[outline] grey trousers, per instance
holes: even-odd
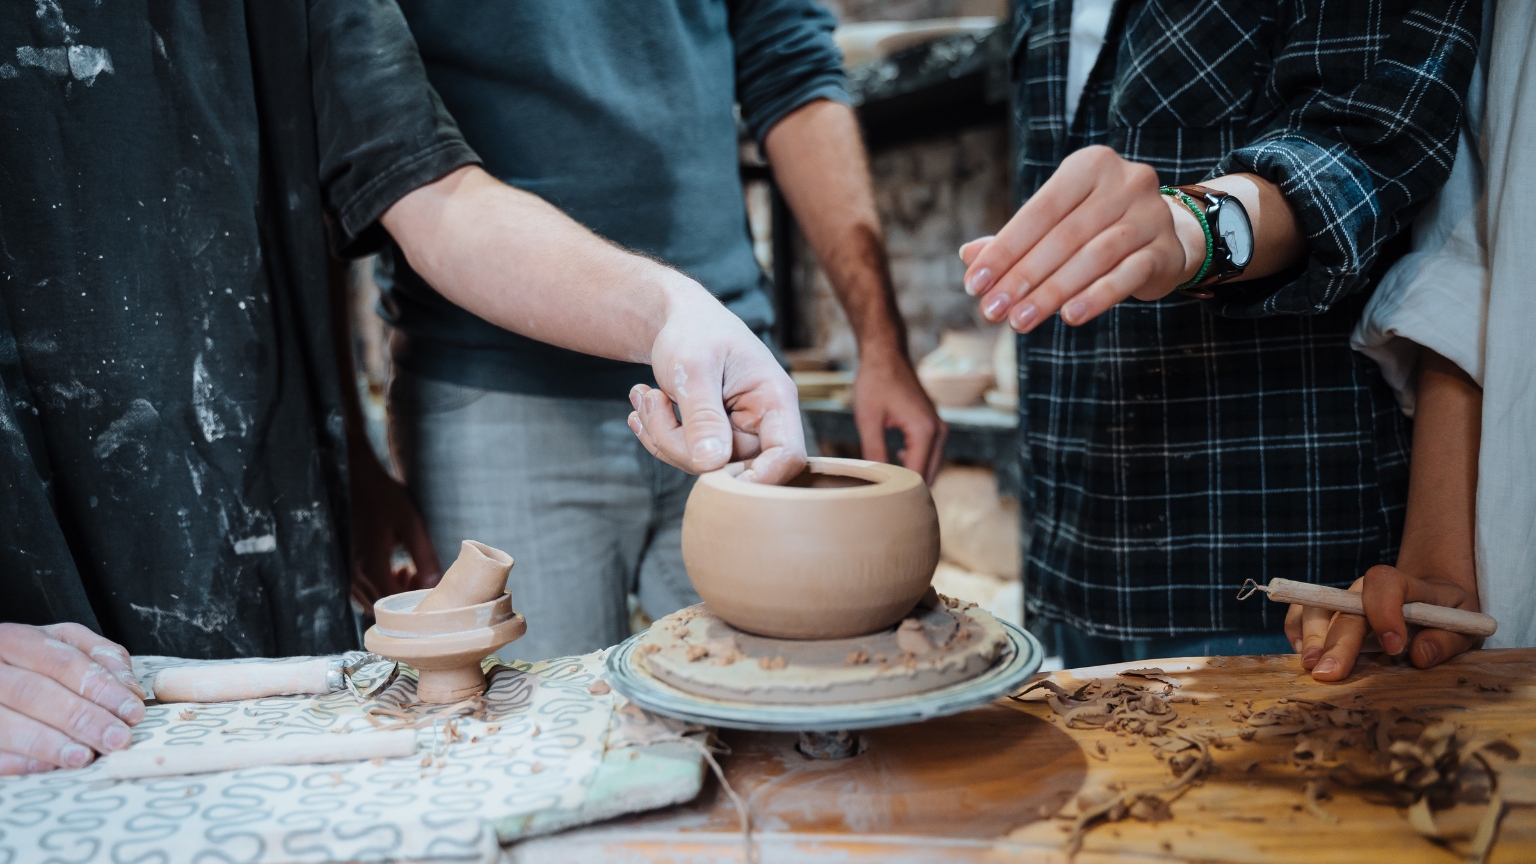
[[[389,391],[390,442],[393,455],[425,520],[444,567],[452,563],[463,539],[475,539],[508,552],[516,560],[509,582],[514,606],[527,620],[527,634],[498,653],[505,659],[537,660],[592,651],[618,643],[629,635],[627,593],[634,592],[647,612],[656,618],[699,601],[682,564],[680,538],[682,514],[695,478],[652,457],[627,428],[628,402],[550,398],[475,389],[415,376],[398,369]]]

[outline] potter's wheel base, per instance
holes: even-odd
[[[605,663],[608,682],[617,692],[648,711],[709,726],[759,731],[803,733],[839,733],[919,722],[983,706],[1014,691],[1039,669],[1044,653],[1036,637],[1009,622],[999,621],[1007,643],[989,668],[966,680],[914,694],[884,698],[814,704],[766,703],[710,698],[685,691],[653,675],[641,658],[642,633],[631,637],[610,651]]]

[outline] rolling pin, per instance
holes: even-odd
[[[1238,596],[1239,600],[1247,598],[1257,591],[1267,594],[1270,600],[1332,610],[1349,614],[1365,616],[1362,594],[1341,589],[1277,578],[1264,587],[1252,579],[1246,580]],[[1417,602],[1403,604],[1403,615],[1408,624],[1482,637],[1492,636],[1497,631],[1497,621],[1491,616],[1478,612]]]
[[[367,761],[376,758],[400,758],[415,755],[418,733],[414,730],[383,730],[349,735],[326,734],[298,736],[281,739],[202,746],[131,748],[104,756],[98,762],[106,779],[121,780],[238,770],[263,766]]]
[[[294,695],[326,695],[349,688],[348,679],[365,665],[386,661],[367,652],[353,651],[337,656],[274,662],[212,662],[166,668],[156,672],[150,682],[153,698],[162,703],[188,702],[193,703],[226,702]],[[381,683],[386,687],[391,678]]]

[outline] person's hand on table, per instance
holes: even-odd
[[[1481,612],[1477,596],[1452,580],[1427,576],[1414,576],[1390,565],[1379,565],[1372,568],[1349,589],[1362,595],[1366,616],[1351,615],[1314,607],[1290,606],[1285,623],[1286,633],[1306,669],[1319,681],[1339,681],[1349,676],[1368,637],[1373,635],[1385,652],[1396,656],[1407,649],[1409,659],[1416,668],[1429,668],[1480,645],[1481,638],[1430,628],[1420,629],[1410,641],[1402,607],[1405,603],[1420,602]]]
[[[713,300],[692,303],[670,314],[652,346],[651,362],[660,390],[641,384],[631,389],[629,426],[654,456],[694,474],[719,469],[731,461],[752,459],[751,468],[740,476],[745,480],[779,485],[798,475],[807,462],[796,387],[765,345],[733,314]]]
[[[882,357],[869,353],[861,357],[854,380],[852,406],[864,459],[881,462],[888,460],[884,431],[889,428],[901,429],[905,445],[897,455],[905,467],[922,475],[927,483],[932,484],[940,466],[947,427],[919,382],[910,363],[903,354],[891,354]]]
[[[1017,332],[1028,332],[1059,309],[1066,324],[1081,325],[1128,297],[1151,300],[1165,296],[1197,272],[1204,259],[1204,236],[1195,217],[1177,199],[1161,194],[1157,172],[1148,165],[1126,160],[1107,146],[1092,146],[1073,152],[995,236],[974,240],[961,248],[967,293],[977,297],[984,317],[990,322],[1006,322]],[[1177,230],[1186,216],[1196,238]]]
[[[13,623],[0,623],[0,775],[12,775],[86,766],[97,754],[126,749],[132,738],[128,728],[144,718],[144,689],[133,673],[127,650],[78,624],[66,623],[40,627]]]

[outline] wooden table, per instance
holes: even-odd
[[[795,736],[727,731],[721,735],[733,752],[721,759],[731,785],[748,801],[755,820],[758,861],[767,862],[1063,861],[1067,829],[1050,815],[1081,791],[1119,782],[1153,790],[1171,776],[1167,765],[1155,759],[1146,744],[1096,729],[1066,729],[1043,702],[1003,702],[929,723],[867,731],[868,751],[843,761],[810,761],[794,751]],[[1325,808],[1341,821],[1333,825],[1300,808],[1306,775],[1290,762],[1291,738],[1240,742],[1214,752],[1218,772],[1172,804],[1173,820],[1160,823],[1121,822],[1093,829],[1076,861],[1392,862],[1452,862],[1463,860],[1466,843],[1443,848],[1415,834],[1402,811],[1336,786]],[[1347,700],[1360,693],[1370,708],[1454,720],[1485,734],[1506,735],[1523,750],[1523,763],[1536,759],[1536,650],[1479,651],[1427,672],[1394,665],[1379,655],[1339,685],[1314,683],[1292,655],[1156,661],[1181,683],[1180,715],[1203,728],[1236,730],[1227,701],[1254,700],[1255,710],[1285,698]],[[506,852],[513,862],[688,862],[744,860],[735,809],[713,781],[692,804],[519,844]],[[1536,862],[1536,809],[1515,808],[1505,817],[1491,863]],[[1108,677],[1143,663],[1053,673],[1058,683]],[[1102,741],[1109,758],[1090,758]]]

